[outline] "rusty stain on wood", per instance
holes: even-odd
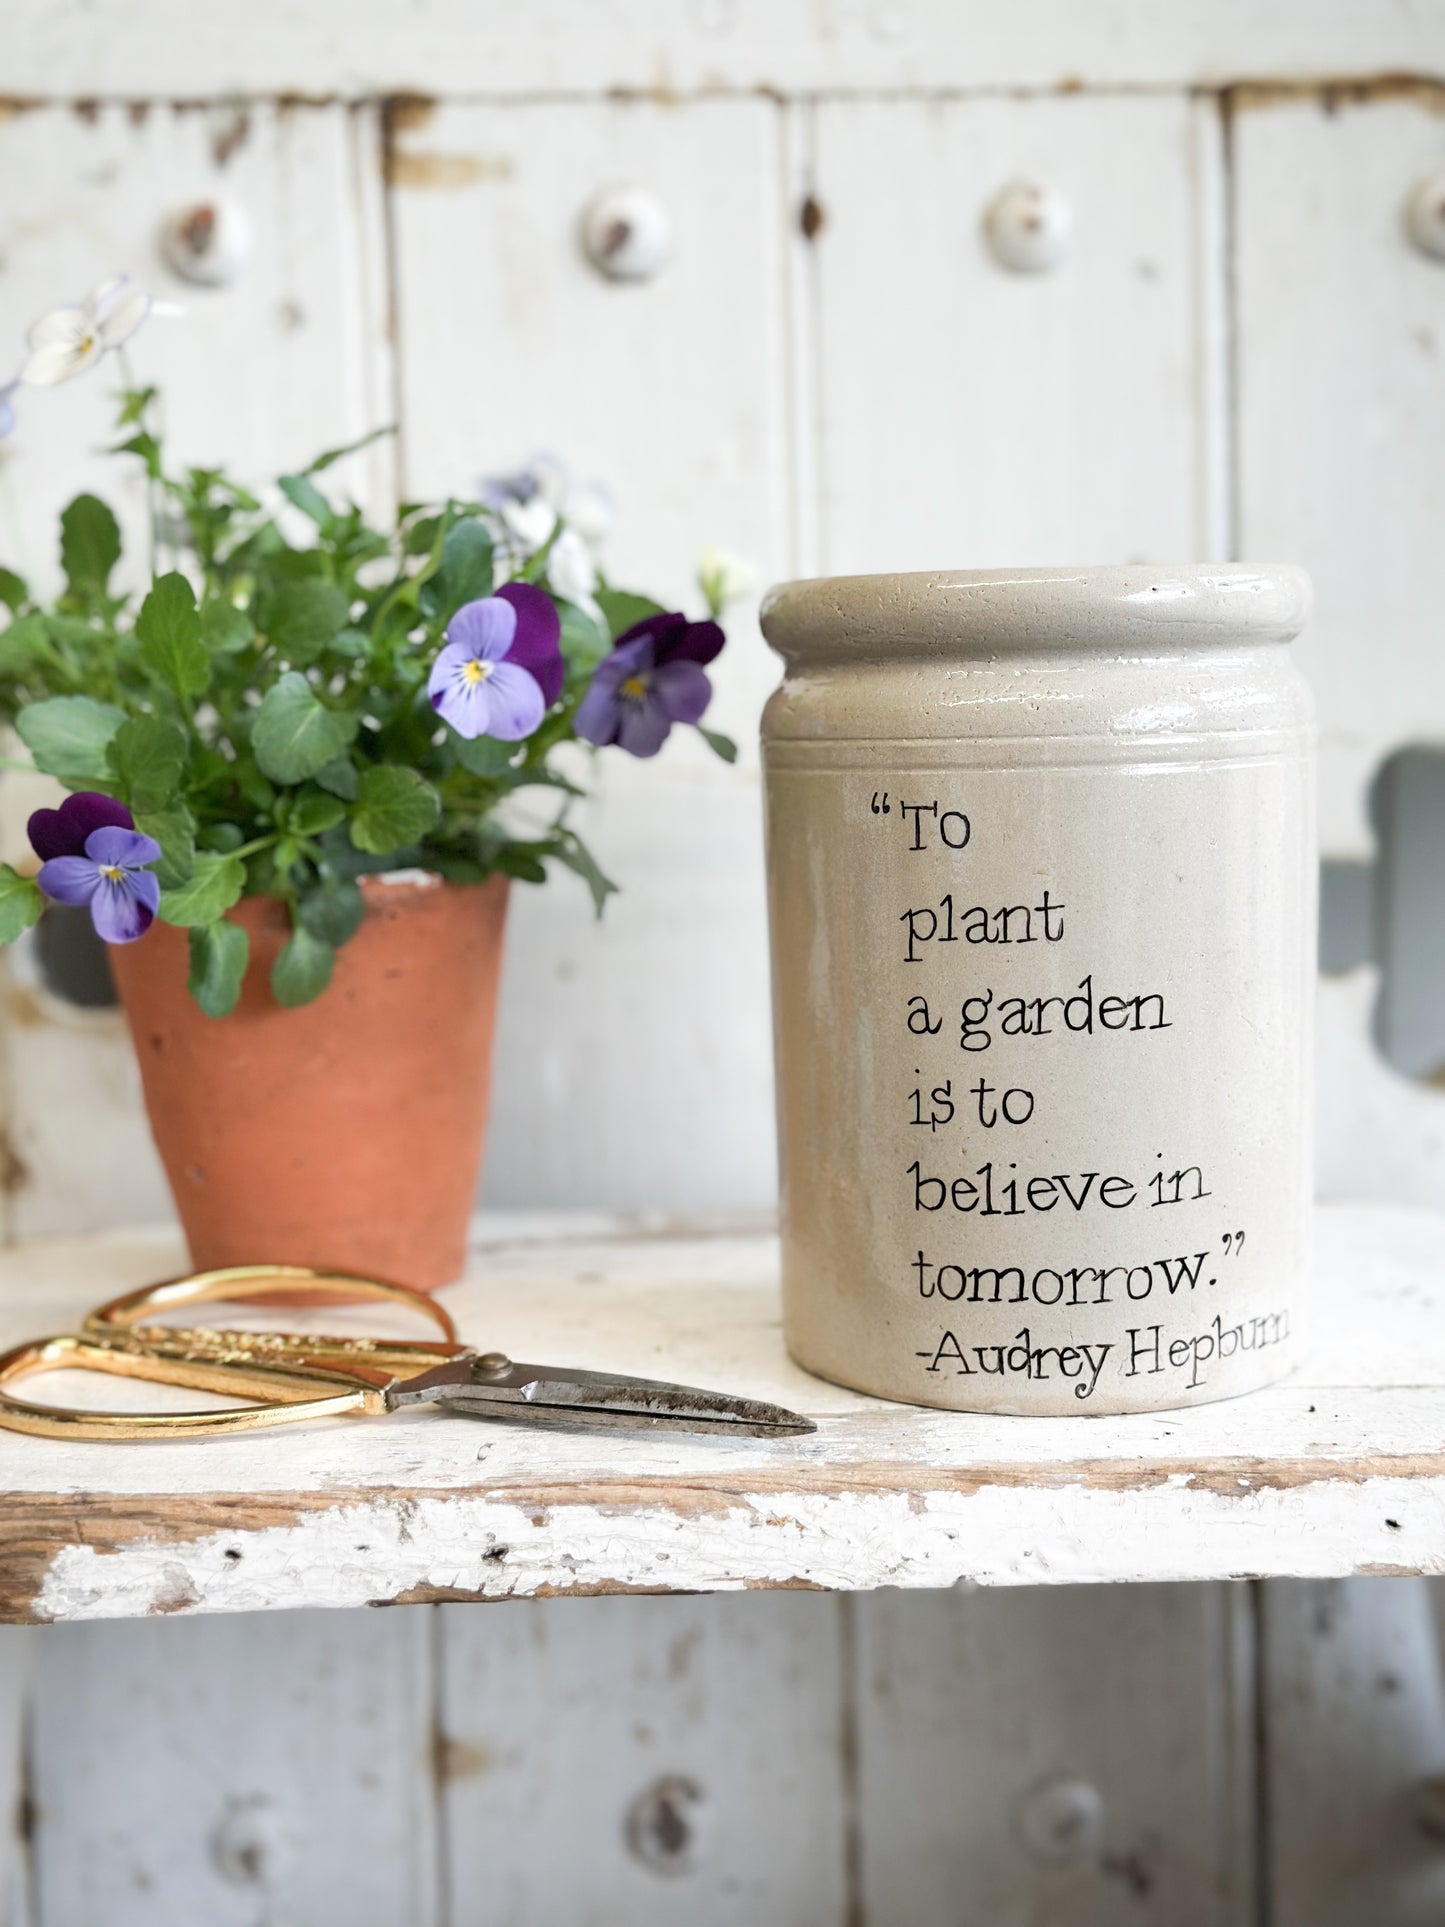
[[[509,155],[480,156],[425,150],[408,150],[392,145],[388,147],[387,179],[392,186],[422,189],[456,189],[487,181],[504,181],[512,178],[516,167]]]
[[[1413,73],[1388,73],[1371,76],[1305,80],[1252,81],[1199,90],[1206,94],[1219,93],[1228,109],[1261,109],[1298,102],[1316,101],[1324,112],[1332,115],[1342,109],[1401,101],[1413,103],[1436,115],[1445,114],[1445,78]]]
[[[438,1720],[433,1720],[430,1751],[433,1782],[439,1787],[458,1781],[482,1776],[489,1771],[494,1763],[494,1756],[488,1748],[461,1740],[446,1732]]]
[[[218,168],[224,168],[251,136],[251,114],[245,107],[237,107],[223,117],[213,129],[211,137],[211,154]]]
[[[30,1169],[16,1147],[9,1126],[0,1123],[0,1194],[12,1198],[25,1189],[32,1181]]]

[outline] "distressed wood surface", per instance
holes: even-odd
[[[1217,107],[1178,96],[1115,98],[1081,95],[1055,99],[821,101],[813,112],[811,186],[821,218],[802,292],[810,312],[816,387],[813,421],[821,504],[818,573],[1006,565],[1178,559],[1224,552],[1217,424],[1223,405],[1219,315],[1223,292],[1218,210],[1223,178]],[[1004,185],[1022,178],[1052,188],[1066,200],[1074,223],[1066,261],[1048,273],[1011,273],[994,259],[982,233],[985,210]],[[877,388],[878,406],[858,407],[856,398]]]
[[[528,11],[524,24],[508,9],[461,0],[423,0],[402,10],[378,0],[312,0],[303,10],[280,0],[194,9],[183,0],[11,0],[6,85],[16,95],[280,92],[576,92],[621,87],[660,94],[731,87],[865,89],[1110,85],[1180,86],[1245,77],[1282,78],[1445,70],[1445,14],[1437,0],[1381,6],[1346,0],[1187,0],[1160,8],[1139,0],[1024,0],[1003,10],[976,0],[638,0],[551,0]]]
[[[1440,1580],[1391,1582],[1360,1579],[1320,1583],[1278,1582],[1265,1587],[1262,1652],[1269,1688],[1265,1728],[1270,1883],[1277,1922],[1289,1927],[1432,1927],[1445,1916],[1445,1655],[1440,1634]]]
[[[1243,91],[1233,103],[1239,532],[1241,554],[1253,560],[1287,556],[1312,571],[1317,611],[1298,646],[1298,659],[1316,694],[1321,732],[1321,841],[1326,856],[1359,857],[1370,852],[1368,789],[1382,758],[1407,741],[1438,740],[1445,727],[1445,662],[1438,645],[1440,531],[1445,522],[1445,377],[1445,272],[1404,233],[1404,203],[1417,182],[1445,167],[1445,87],[1356,102],[1284,101]]]
[[[852,1602],[856,1631],[857,1752],[860,1835],[859,1919],[901,1927],[968,1921],[995,1927],[1121,1927],[1234,1927],[1259,1918],[1249,1844],[1254,1803],[1248,1708],[1248,1594],[1244,1588],[1139,1586],[1071,1592],[881,1594]]]
[[[442,1608],[438,1697],[443,1719],[440,1754],[446,1883],[456,1921],[511,1927],[552,1920],[580,1927],[660,1927],[686,1918],[726,1927],[764,1921],[823,1927],[846,1921],[849,1758],[845,1742],[847,1679],[838,1601],[779,1593],[768,1597],[536,1602],[502,1616]]]
[[[1289,1384],[1250,1398],[1182,1413],[1087,1421],[972,1418],[886,1404],[813,1380],[785,1359],[777,1321],[775,1243],[769,1235],[526,1242],[495,1232],[450,1300],[464,1333],[516,1356],[672,1377],[778,1400],[816,1416],[817,1435],[783,1442],[545,1434],[421,1413],[163,1445],[60,1443],[7,1434],[0,1443],[5,1498],[0,1603],[8,1619],[66,1620],[161,1613],[605,1592],[923,1586],[1445,1571],[1445,1352],[1437,1338],[1445,1296],[1445,1220],[1408,1212],[1337,1207],[1325,1212],[1320,1239],[1317,1340],[1310,1364]],[[181,1252],[168,1234],[28,1247],[0,1263],[5,1330],[15,1338],[65,1326],[98,1292],[178,1270]]]
[[[37,1789],[31,1846],[36,1927],[154,1927],[155,1922],[204,1921],[208,1927],[264,1927],[342,1921],[357,1927],[436,1927],[439,1859],[434,1778],[431,1625],[421,1615],[275,1616],[257,1621],[53,1629],[40,1642],[31,1746],[32,1788]],[[86,1826],[85,1849],[76,1851],[76,1824]]]

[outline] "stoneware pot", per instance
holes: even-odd
[[[187,992],[187,932],[157,923],[140,943],[111,950],[111,961],[137,1053],[150,1120],[197,1268],[272,1261],[353,1270],[432,1290],[460,1275],[483,1145],[508,883],[500,875],[478,885],[451,886],[436,878],[362,881],[368,911],[356,935],[339,951],[330,988],[310,1005],[285,1010],[269,994],[269,970],[289,930],[284,909],[267,899],[246,899],[229,914],[251,937],[251,961],[237,1010],[219,1021],[205,1016]]]
[[[787,668],[763,719],[788,1343],[798,1361],[826,1377],[890,1398],[974,1411],[1086,1415],[1181,1407],[1238,1393],[1283,1376],[1299,1358],[1310,1202],[1310,1021],[1316,963],[1311,700],[1285,646],[1307,616],[1308,580],[1295,569],[1216,565],[909,575],[794,583],[771,593],[762,626]]]

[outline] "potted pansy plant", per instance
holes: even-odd
[[[53,904],[83,907],[106,946],[137,1051],[152,1126],[198,1266],[270,1260],[350,1267],[433,1287],[458,1274],[481,1151],[505,908],[510,882],[541,883],[556,864],[576,872],[601,907],[612,889],[570,819],[590,769],[588,746],[652,758],[678,726],[695,727],[728,760],[733,745],[703,728],[724,600],[744,585],[733,561],[714,554],[699,573],[706,614],[697,619],[612,584],[598,565],[599,493],[570,486],[553,462],[479,489],[476,499],[404,504],[385,528],[326,492],[337,449],[257,494],[214,467],[173,470],[164,457],[156,391],[124,382],[116,455],[142,464],[152,506],[151,586],[138,596],[114,587],[122,536],[109,506],[82,494],[61,515],[62,593],[44,601],[13,571],[0,571],[0,719],[12,724],[34,764],[70,793],[29,820],[34,864],[0,867],[0,940],[14,940]],[[0,399],[5,433],[26,390],[69,378],[119,348],[147,315],[145,295],[117,282],[36,324],[29,357]],[[546,806],[526,824],[516,801],[526,791]]]

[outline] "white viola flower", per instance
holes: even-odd
[[[589,546],[572,527],[564,527],[555,540],[548,556],[548,580],[553,591],[562,598],[583,608],[596,619],[600,619],[600,613],[593,598],[598,581],[597,567]]]
[[[526,500],[504,500],[499,507],[499,512],[510,537],[523,554],[530,555],[542,547],[550,537],[557,522],[557,514],[549,502],[539,493]]]
[[[599,483],[578,483],[570,488],[565,496],[562,510],[565,522],[594,550],[600,547],[611,529],[613,518],[613,502],[608,490]]]
[[[570,486],[569,471],[560,457],[551,451],[539,451],[530,458],[525,473],[530,492],[541,496],[558,515],[562,515]]]
[[[152,296],[121,276],[99,286],[79,305],[59,308],[39,318],[29,331],[28,342],[31,352],[20,371],[20,380],[31,385],[53,386],[71,379],[130,338],[152,310]]]
[[[699,561],[698,579],[699,586],[713,614],[717,616],[726,605],[748,595],[756,581],[756,570],[748,560],[721,548],[709,547]]]

